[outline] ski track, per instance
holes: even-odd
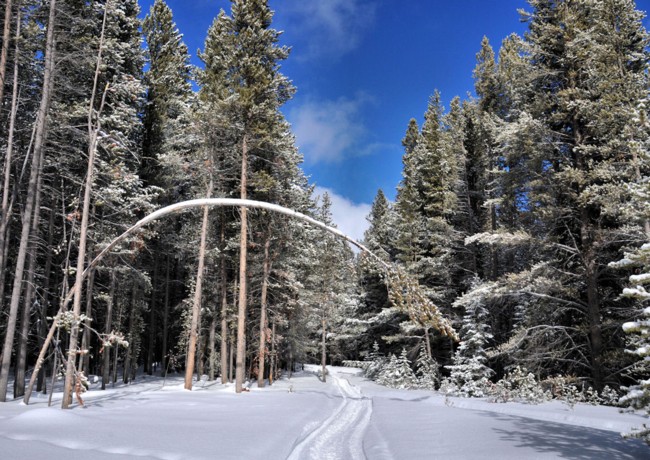
[[[302,460],[307,459],[330,460],[357,460],[366,459],[363,447],[363,437],[370,422],[372,411],[372,400],[363,396],[359,388],[350,384],[348,380],[329,373],[343,399],[341,404],[325,422],[297,444],[286,460]]]

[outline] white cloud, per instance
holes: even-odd
[[[300,36],[306,39],[307,58],[325,55],[342,55],[356,48],[368,27],[374,22],[376,5],[368,0],[285,0],[282,4],[282,11],[289,15],[292,22],[291,28]]]
[[[362,240],[366,229],[368,228],[369,224],[365,217],[369,215],[371,208],[371,204],[363,203],[355,203],[347,198],[340,195],[328,188],[316,186],[314,192],[315,196],[321,196],[325,193],[329,194],[332,204],[331,210],[332,214],[332,218],[338,229],[348,236],[355,240]]]
[[[359,95],[353,99],[340,98],[336,101],[309,101],[291,109],[288,115],[299,147],[305,156],[305,160],[312,163],[325,162],[336,162],[342,160],[352,150],[359,150],[355,153],[362,153],[362,149],[357,146],[367,131],[361,120],[361,108],[371,99],[365,95]]]

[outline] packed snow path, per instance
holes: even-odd
[[[47,407],[47,396],[35,394],[31,405],[25,406],[18,401],[0,404],[0,459],[100,460],[145,459],[172,460],[284,460],[288,458],[303,460],[338,459],[400,460],[441,459],[467,460],[480,459],[542,459],[617,460],[650,459],[650,448],[637,440],[626,441],[619,434],[649,421],[640,415],[622,414],[615,408],[578,404],[572,409],[560,402],[531,405],[514,403],[496,404],[479,399],[447,398],[433,391],[387,389],[365,379],[353,369],[332,368],[325,384],[315,374],[315,366],[263,388],[252,387],[250,392],[235,394],[234,386],[204,381],[196,383],[192,392],[183,390],[183,376],[169,376],[164,386],[162,378],[138,377],[135,383],[100,391],[96,382],[84,396],[87,408],[59,409],[61,394],[58,384],[52,409]]]
[[[336,386],[342,398],[341,404],[326,421],[297,444],[289,456],[287,460],[316,459],[330,460],[345,459],[354,460],[366,458],[363,451],[363,438],[371,418],[372,407],[371,400],[363,396],[360,388],[352,385],[338,369],[330,372],[326,380],[330,379]]]

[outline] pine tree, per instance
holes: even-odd
[[[576,289],[567,299],[585,313],[576,317],[567,312],[571,322],[588,333],[574,339],[585,344],[589,351],[589,367],[594,385],[599,390],[603,387],[606,373],[616,372],[617,363],[606,359],[609,346],[618,343],[603,323],[620,322],[623,311],[609,299],[608,290],[620,286],[620,280],[605,279],[606,265],[617,248],[613,241],[620,241],[622,235],[632,240],[640,237],[639,229],[627,226],[625,217],[615,203],[629,201],[627,189],[618,184],[634,181],[633,155],[629,143],[635,108],[645,96],[648,35],[642,25],[640,14],[631,0],[594,1],[580,2],[536,0],[530,2],[534,12],[527,16],[530,30],[526,37],[534,77],[530,86],[534,91],[527,102],[530,108],[530,122],[522,124],[530,132],[540,134],[536,146],[526,161],[531,175],[526,185],[530,191],[527,197],[532,214],[541,225],[541,236],[551,259],[549,279],[563,272],[572,274],[565,282]],[[520,124],[528,115],[519,116]]]
[[[407,356],[406,349],[403,349],[398,358],[393,354],[391,354],[389,361],[382,369],[377,379],[377,383],[391,388],[402,389],[411,389],[416,387],[417,383],[417,379],[411,368],[411,364]]]
[[[429,355],[424,342],[421,346],[416,363],[417,387],[428,390],[435,390],[439,384],[440,380],[440,372],[438,363]]]
[[[474,396],[479,397],[484,396],[490,378],[495,372],[487,366],[486,344],[493,338],[486,323],[487,310],[479,303],[456,302],[456,306],[464,306],[466,311],[460,333],[461,342],[454,356],[452,365],[446,366],[451,372],[449,381],[458,391],[462,396]]]

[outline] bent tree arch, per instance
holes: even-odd
[[[420,304],[423,296],[415,296],[409,295],[414,288],[412,283],[403,284],[404,274],[396,269],[373,253],[366,247],[340,231],[306,215],[290,209],[271,203],[244,199],[224,198],[205,198],[185,201],[167,206],[152,213],[137,222],[109,243],[90,263],[83,272],[81,277],[73,286],[61,302],[59,310],[55,317],[39,354],[24,397],[24,403],[28,405],[36,378],[44,361],[45,355],[53,338],[62,314],[66,311],[68,306],[76,291],[80,289],[85,279],[93,268],[120,243],[130,235],[149,224],[166,216],[193,208],[204,207],[242,207],[266,210],[285,215],[301,220],[329,232],[353,245],[369,256],[386,271],[389,284],[393,281],[398,283],[398,287],[390,297],[398,307],[407,310],[412,319],[417,322],[421,321],[417,306],[413,302]],[[431,304],[425,306],[429,311],[426,316],[436,319],[428,326],[433,326],[445,335],[455,338],[457,337],[449,321],[443,318],[435,306]]]

